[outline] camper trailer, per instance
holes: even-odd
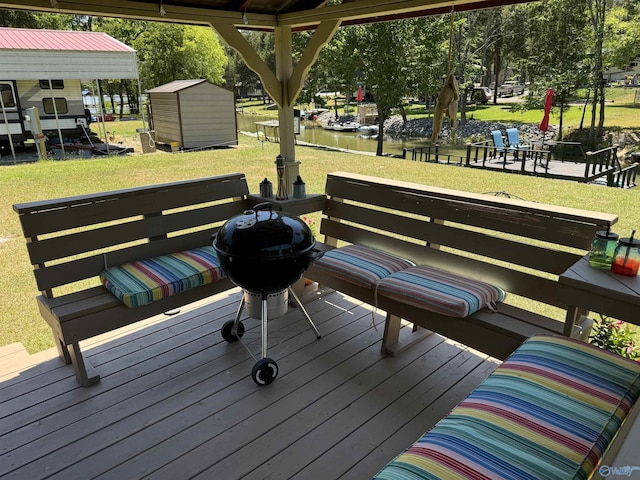
[[[0,124],[0,142],[7,143],[11,141],[15,143],[23,142],[32,136],[32,129],[31,120],[26,113],[27,109],[35,106],[38,110],[41,128],[44,133],[52,132],[57,135],[59,129],[63,136],[83,135],[90,121],[90,117],[85,110],[82,97],[80,80],[57,80],[24,80],[0,81],[2,120]]]
[[[17,144],[34,137],[33,133],[38,131],[33,117],[35,112],[31,108],[36,107],[42,133],[52,138],[84,138],[91,114],[84,108],[81,81],[93,81],[101,79],[138,79],[136,54],[134,50],[102,32],[63,31],[30,29],[0,28],[0,115],[0,148],[9,144]]]

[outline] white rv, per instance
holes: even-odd
[[[32,137],[30,123],[27,119],[25,111],[35,106],[38,110],[42,132],[61,132],[63,136],[84,135],[84,130],[88,126],[89,120],[84,108],[80,80],[74,79],[44,79],[42,80],[18,80],[8,81],[0,80],[2,119],[0,123],[0,142],[9,142],[18,143]]]
[[[32,107],[37,108],[43,133],[49,133],[56,138],[84,135],[83,127],[88,127],[90,116],[83,103],[81,81],[92,81],[100,79],[138,79],[136,51],[102,32],[62,31],[30,29],[0,28],[0,146],[19,143],[33,137],[26,110]]]

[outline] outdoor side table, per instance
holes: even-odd
[[[568,305],[566,320],[563,334],[569,337],[580,314],[580,309],[596,312],[626,322],[640,325],[640,276],[628,277],[617,275],[608,270],[602,270],[590,267],[587,255],[581,259],[568,269],[559,277],[558,298]]]

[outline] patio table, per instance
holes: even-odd
[[[579,318],[582,310],[597,312],[630,323],[640,325],[640,276],[628,277],[615,274],[608,270],[601,270],[589,266],[587,254],[559,276],[558,298],[568,305],[565,325],[563,334],[568,336]]]

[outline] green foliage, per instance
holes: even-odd
[[[61,30],[70,29],[75,17],[67,15],[44,13],[38,13],[16,10],[10,10],[0,9],[0,26],[4,27],[21,28],[35,28]]]
[[[133,41],[131,46],[137,50],[138,54],[140,75],[143,89],[149,89],[176,80],[203,78],[217,84],[224,84],[224,70],[227,62],[227,58],[215,32],[211,28],[152,22],[148,22],[144,31]]]
[[[635,338],[634,334],[626,323],[621,321],[617,321],[601,315],[599,321],[595,322],[590,338],[590,343],[609,351],[630,359],[640,359],[640,351],[635,343]]]
[[[613,7],[607,16],[605,26],[605,65],[611,65],[621,68],[625,67],[631,59],[635,58],[639,53],[638,45],[640,45],[640,8],[633,8],[632,2],[627,2],[627,5],[617,5]]]

